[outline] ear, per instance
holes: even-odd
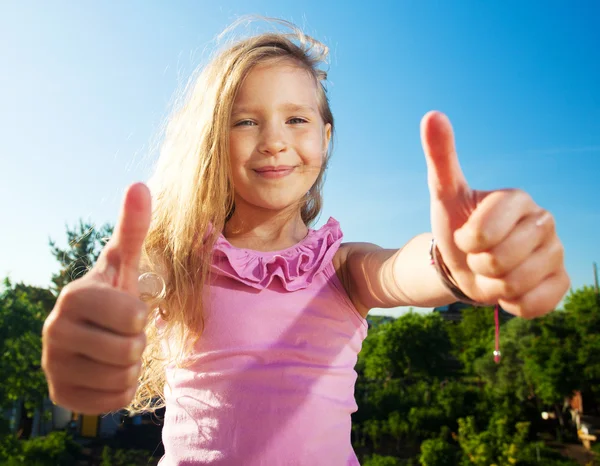
[[[324,127],[324,131],[323,152],[325,154],[327,154],[329,147],[330,142],[332,133],[332,126],[330,123],[326,123]]]

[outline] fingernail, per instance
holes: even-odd
[[[141,371],[142,367],[142,363],[140,362],[141,363],[137,364],[130,368],[129,373],[129,380],[132,385],[136,385],[134,384],[138,381]]]
[[[148,309],[144,309],[144,310],[137,311],[135,317],[135,328],[136,330],[141,331],[145,328],[147,322],[149,311],[148,313]]]
[[[142,355],[144,349],[142,341],[139,340],[141,339],[136,339],[132,345],[131,346],[131,353],[130,351],[131,360],[134,361],[138,360]]]
[[[541,226],[543,225],[549,220],[550,216],[549,212],[545,211],[536,222],[536,226]]]

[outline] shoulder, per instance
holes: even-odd
[[[342,284],[348,296],[362,316],[366,318],[370,308],[361,302],[356,285],[356,271],[362,268],[367,257],[371,254],[382,250],[382,248],[372,243],[355,242],[351,243],[342,243],[340,246],[333,259],[333,264],[338,278]]]

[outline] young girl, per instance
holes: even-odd
[[[444,115],[433,111],[423,118],[421,130],[430,187],[432,233],[424,233],[397,250],[387,250],[368,243],[343,244],[341,226],[332,218],[317,231],[309,227],[321,211],[324,176],[330,156],[334,122],[324,85],[326,74],[318,68],[327,53],[325,47],[294,29],[293,34],[267,33],[238,42],[217,56],[202,72],[168,125],[156,171],[148,184],[134,184],[127,191],[116,231],[94,269],[64,289],[43,330],[43,365],[54,402],[80,413],[103,413],[128,405],[132,412],[166,406],[163,434],[165,453],[161,465],[358,465],[350,440],[351,415],[357,408],[354,398],[355,364],[367,331],[366,316],[370,309],[403,306],[429,307],[460,301],[488,304],[500,303],[505,310],[528,318],[551,312],[570,286],[552,217],[521,190],[476,191],[469,188],[458,164],[450,124]],[[139,294],[139,274],[165,289]]]

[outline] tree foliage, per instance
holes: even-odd
[[[109,224],[94,232],[92,225],[80,222],[78,228],[67,229],[68,246],[65,250],[58,248],[53,240],[49,240],[52,252],[62,267],[52,278],[53,290],[33,286],[22,283],[13,284],[8,278],[4,281],[2,293],[0,295],[0,353],[3,357],[0,361],[0,376],[2,380],[0,387],[0,408],[6,409],[14,407],[17,402],[21,410],[21,417],[18,421],[20,434],[27,438],[31,432],[33,411],[42,406],[43,401],[47,396],[47,384],[41,368],[41,335],[44,321],[54,306],[58,292],[69,282],[83,275],[97,259],[107,237],[112,234],[113,229]]]
[[[575,464],[544,446],[537,435],[554,433],[554,425],[541,419],[541,412],[551,409],[558,413],[561,431],[573,432],[574,427],[564,409],[565,401],[577,390],[586,394],[586,413],[595,410],[600,378],[600,317],[598,297],[590,287],[572,292],[565,300],[565,307],[542,318],[531,320],[504,317],[501,321],[501,362],[497,364],[493,361],[494,337],[493,308],[464,308],[460,322],[445,322],[437,315],[407,314],[391,322],[380,322],[370,330],[357,364],[359,376],[356,392],[360,410],[354,415],[353,437],[356,447],[367,458],[396,458],[401,465],[418,458],[422,466],[482,464],[486,465]]]
[[[52,276],[53,291],[57,294],[70,282],[85,275],[92,267],[97,260],[104,246],[113,233],[114,227],[108,223],[97,229],[95,228],[94,224],[84,222],[80,220],[79,225],[71,228],[67,226],[67,240],[68,247],[64,249],[59,248],[54,240],[49,240],[51,251],[61,265],[61,270]]]
[[[0,300],[0,375],[3,381],[0,385],[0,406],[8,409],[16,400],[22,400],[26,411],[30,414],[35,408],[40,406],[47,393],[47,387],[44,375],[41,370],[41,332],[44,321],[48,313],[47,307],[51,301],[43,290],[38,289],[20,284],[14,286],[7,277],[4,282]]]

